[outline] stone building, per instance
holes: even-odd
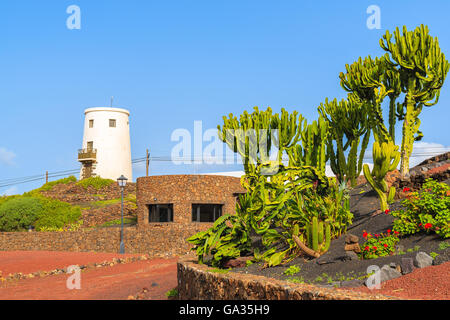
[[[163,176],[155,176],[141,177],[137,179],[137,184],[138,228],[144,228],[162,224],[169,226],[173,224],[190,226],[202,224],[201,225],[209,226],[220,216],[227,213],[231,214],[235,213],[235,207],[238,194],[245,192],[240,183],[240,179],[235,177],[212,175],[165,175]]]

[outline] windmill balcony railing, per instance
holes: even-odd
[[[78,160],[81,161],[91,161],[96,160],[96,158],[97,150],[92,148],[87,148],[83,149],[79,149],[78,152]]]

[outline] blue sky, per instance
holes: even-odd
[[[110,97],[114,96],[114,106],[130,109],[132,159],[144,157],[146,147],[155,156],[169,156],[175,143],[170,140],[171,133],[178,128],[193,130],[194,120],[202,120],[204,129],[217,127],[223,115],[230,113],[238,114],[253,107],[297,110],[311,121],[317,118],[317,106],[327,97],[343,98],[347,94],[340,88],[338,76],[347,63],[368,55],[377,56],[383,53],[378,42],[384,32],[403,25],[411,29],[423,23],[428,25],[432,34],[438,36],[442,50],[450,57],[449,1],[324,1],[320,3],[311,1],[134,1],[41,1],[6,0],[0,2],[0,105],[2,113],[0,131],[0,180],[79,168],[76,151],[82,144],[83,110],[90,107],[109,106]],[[439,104],[423,111],[421,117],[425,146],[449,146],[448,121],[450,114],[450,87],[447,79]],[[68,5],[78,5],[81,10],[81,30],[69,30],[66,26]],[[381,8],[381,30],[366,28],[367,7],[374,4]],[[153,162],[151,169],[152,174],[192,172],[193,168]],[[0,188],[0,194],[27,191],[43,183],[37,182]],[[205,167],[195,169],[202,171],[236,170],[236,165],[225,168]],[[141,165],[134,169],[135,178],[145,173]]]

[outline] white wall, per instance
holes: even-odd
[[[129,111],[124,109],[116,108],[91,108],[85,110],[85,115],[84,132],[82,148],[87,148],[87,141],[93,141],[93,148],[97,150],[97,161],[94,173],[98,176],[115,180],[123,174],[131,183],[132,179],[132,170],[129,123]],[[109,119],[116,119],[116,127],[109,127]],[[89,128],[89,120],[94,120],[93,128]]]

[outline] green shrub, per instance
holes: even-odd
[[[408,235],[423,231],[427,233],[435,233],[444,238],[450,238],[450,186],[445,183],[440,183],[431,179],[427,179],[419,192],[414,192],[410,193],[408,198],[402,202],[405,210],[392,211],[392,214],[396,219],[393,224],[393,229],[399,232],[403,235]]]
[[[34,198],[22,197],[14,198],[9,200],[0,205],[0,231],[4,231],[8,232],[13,231],[24,231],[35,222],[44,209],[42,202],[38,199]]]
[[[80,185],[86,189],[89,187],[93,187],[94,189],[99,190],[103,188],[104,187],[110,186],[111,184],[115,183],[115,181],[110,179],[104,179],[100,177],[92,177],[84,179],[83,179],[78,182],[77,181],[77,185]]]
[[[43,211],[39,214],[35,224],[36,230],[39,231],[43,230],[45,228],[53,228],[57,229],[65,227],[75,223],[81,218],[81,209],[77,206],[73,206],[68,203],[43,197],[40,199],[43,205]]]
[[[9,200],[0,205],[0,231],[21,231],[25,230],[30,226],[34,226],[37,231],[54,231],[59,230],[77,223],[81,216],[81,209],[77,206],[72,206],[71,204],[57,200],[44,197],[36,194],[32,192]]]
[[[77,180],[75,176],[71,176],[64,178],[46,183],[37,190],[42,191],[47,191],[52,189],[55,185],[62,184],[66,184],[74,182],[78,181]]]

